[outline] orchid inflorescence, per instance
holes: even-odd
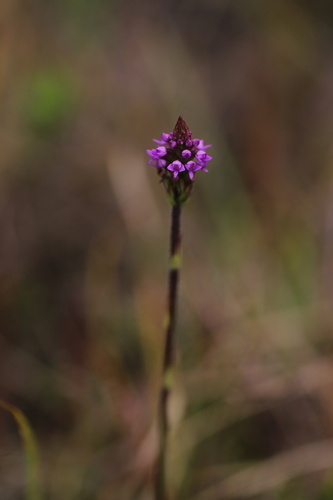
[[[205,145],[203,140],[197,139],[192,139],[192,134],[185,122],[180,116],[173,132],[169,133],[162,133],[160,140],[153,139],[159,145],[156,149],[146,150],[151,159],[148,163],[158,168],[165,168],[172,172],[174,178],[177,178],[180,172],[187,172],[192,181],[194,178],[194,173],[199,170],[208,171],[206,167],[208,162],[213,158],[204,151],[211,145]]]
[[[155,149],[147,150],[150,160],[148,164],[156,167],[161,178],[169,194],[177,194],[180,201],[185,201],[189,195],[192,187],[195,172],[201,170],[208,173],[207,166],[208,162],[213,158],[204,151],[211,145],[205,145],[203,140],[197,139],[192,139],[192,133],[183,119],[180,116],[172,133],[162,133],[160,140],[153,139],[159,146]]]

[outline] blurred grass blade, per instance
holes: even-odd
[[[11,413],[15,420],[16,420],[23,443],[24,452],[26,467],[26,500],[41,500],[41,494],[39,470],[39,463],[37,443],[32,429],[27,419],[21,411],[17,407],[6,402],[0,399],[0,407]]]

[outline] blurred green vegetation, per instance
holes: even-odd
[[[78,91],[67,75],[59,72],[43,70],[31,76],[26,84],[26,90],[23,90],[25,97],[23,105],[23,115],[27,123],[27,127],[32,129],[35,133],[44,138],[50,137],[58,131],[72,118],[79,96]]]

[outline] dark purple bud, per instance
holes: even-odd
[[[173,138],[178,142],[179,140],[183,141],[181,144],[185,141],[186,142],[187,140],[191,140],[191,136],[192,134],[188,127],[186,123],[182,118],[183,117],[179,117],[174,129],[173,133],[174,137]]]

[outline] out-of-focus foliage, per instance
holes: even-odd
[[[21,437],[25,460],[26,476],[26,496],[27,500],[40,500],[42,495],[39,472],[39,464],[38,449],[34,435],[34,433],[27,419],[18,408],[4,401],[0,400],[0,405],[1,409],[9,412],[16,422]]]
[[[45,71],[35,75],[31,79],[27,84],[27,88],[26,93],[23,112],[29,126],[41,136],[54,134],[59,129],[63,128],[65,122],[69,119],[77,97],[77,93],[65,76],[56,71],[55,73]]]
[[[236,499],[326,500],[332,496],[333,466],[333,313],[333,177],[332,173],[333,89],[333,13],[331,1],[289,0],[270,1],[252,0],[78,1],[0,1],[0,219],[0,398],[20,409],[34,428],[40,448],[44,499],[63,500],[151,500],[151,468],[156,450],[154,422],[160,373],[168,249],[169,211],[163,190],[145,152],[160,131],[170,131],[181,114],[196,136],[213,145],[210,172],[197,174],[193,195],[183,214],[183,264],[178,325],[179,371],[170,409],[174,423],[170,439],[168,473],[174,499],[205,500]],[[25,470],[20,438],[9,414],[0,410],[0,499],[9,500],[25,499]]]

